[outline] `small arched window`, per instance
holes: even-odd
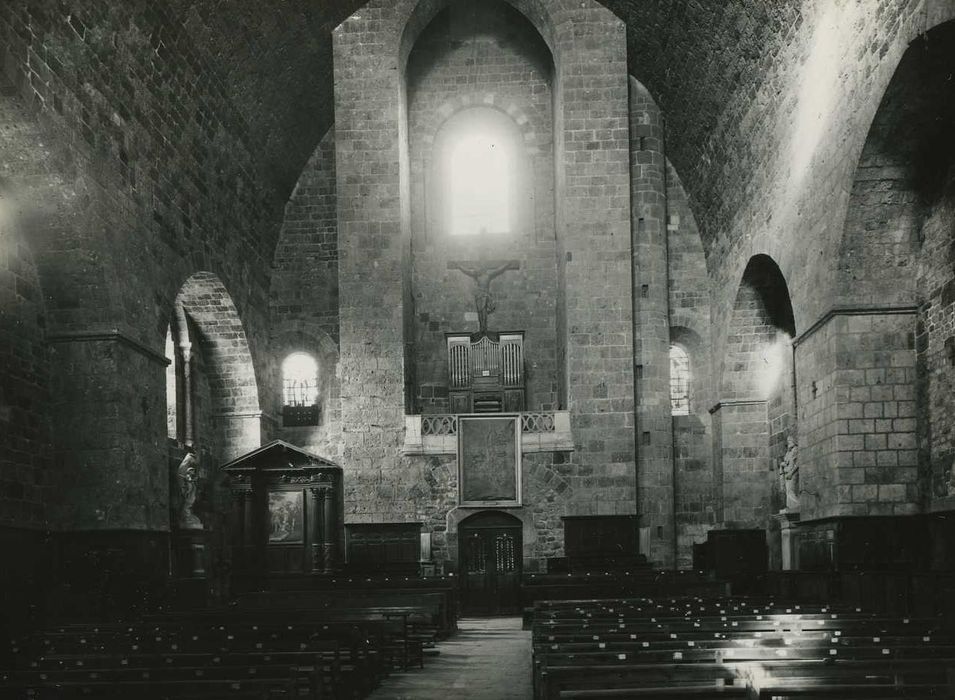
[[[166,382],[166,409],[167,437],[174,440],[178,439],[178,417],[177,358],[171,325],[167,330],[165,345],[165,356],[168,361],[165,374]]]
[[[282,365],[283,389],[283,422],[286,427],[317,425],[318,421],[318,364],[312,356],[303,352],[296,352],[287,356]]]
[[[670,387],[671,415],[689,415],[689,388],[690,374],[689,359],[685,350],[677,345],[671,345],[669,350],[670,360]]]

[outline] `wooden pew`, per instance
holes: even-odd
[[[947,669],[955,666],[955,635],[939,629],[938,618],[900,618],[864,612],[847,606],[800,605],[782,604],[769,600],[712,599],[686,598],[550,601],[535,605],[533,624],[535,698],[594,697],[709,697],[713,696],[796,697],[867,697],[900,697],[907,687],[915,698],[932,693],[939,697],[950,690]]]
[[[241,694],[263,697],[303,694],[320,698],[364,697],[390,669],[389,659],[401,655],[389,647],[393,632],[404,633],[405,620],[385,621],[379,617],[330,621],[302,620],[300,615],[268,620],[217,619],[200,616],[193,620],[162,620],[122,626],[68,626],[17,641],[12,653],[22,662],[3,674],[4,697],[63,697],[80,696],[129,697],[147,692],[139,686],[154,686],[144,697],[182,696],[213,697]]]

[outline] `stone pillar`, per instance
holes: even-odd
[[[915,395],[916,377],[916,307],[915,306],[834,308],[796,340],[795,360],[798,378],[800,511],[802,522],[824,517],[909,515],[919,512],[918,460]]]
[[[336,133],[336,163],[339,251],[340,346],[339,368],[343,446],[342,459],[348,470],[349,506],[357,516],[393,518],[406,502],[395,497],[402,473],[399,447],[403,441],[405,392],[404,361],[405,234],[402,223],[401,182],[401,116],[403,96],[396,32],[400,37],[399,2],[370,2],[333,31]]]
[[[191,342],[185,341],[179,344],[180,354],[180,360],[182,364],[182,399],[181,403],[183,415],[183,443],[188,447],[192,447],[194,443],[193,395],[192,382],[192,363]]]
[[[60,480],[50,495],[50,520],[67,531],[169,532],[169,469],[166,445],[165,370],[167,363],[165,356],[116,331],[54,334],[47,338],[53,348],[51,365],[54,369],[53,418],[56,457]]]
[[[666,170],[664,150],[664,126],[661,112],[645,88],[631,77],[630,84],[630,111],[631,225],[634,297],[633,318],[636,411],[638,512],[641,517],[641,527],[649,528],[651,549],[646,555],[655,564],[666,567],[675,566],[673,431],[670,405],[669,346],[669,297],[667,241]]]
[[[206,533],[202,530],[191,529],[193,530],[180,530],[175,533],[174,544],[177,555],[177,575],[181,578],[205,578],[205,541]]]
[[[778,513],[774,518],[778,520],[780,531],[780,539],[781,569],[785,571],[798,570],[798,553],[795,547],[794,537],[797,531],[800,518],[799,513]]]
[[[629,122],[625,25],[607,9],[586,1],[564,11],[567,21],[556,29],[555,138],[558,251],[560,289],[558,328],[567,371],[564,389],[576,448],[566,477],[573,491],[573,500],[567,506],[567,514],[636,514],[633,378],[633,358]]]
[[[721,479],[715,488],[720,492],[719,501],[722,512],[721,525],[726,528],[765,528],[771,513],[769,496],[777,473],[769,461],[767,401],[759,399],[724,400],[712,409],[714,430],[719,432],[715,439],[720,451],[714,457]]]
[[[47,516],[58,537],[59,582],[103,596],[104,604],[151,606],[174,565],[169,555],[176,550],[170,535],[170,478],[166,439],[165,372],[168,360],[162,354],[115,330],[50,333],[46,340],[51,344],[52,387],[51,398],[56,488],[47,489]],[[83,564],[99,560],[104,589],[80,576]],[[140,588],[142,597],[131,593]]]

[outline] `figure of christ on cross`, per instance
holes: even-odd
[[[494,261],[479,262],[467,261],[452,261],[448,263],[448,269],[455,269],[462,272],[473,280],[474,284],[473,298],[478,316],[480,332],[486,333],[488,329],[488,317],[496,308],[490,289],[491,282],[506,271],[520,269],[519,261],[511,260],[506,262]]]

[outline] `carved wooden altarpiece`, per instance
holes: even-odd
[[[221,470],[227,474],[232,495],[232,509],[230,527],[233,559],[232,568],[236,576],[256,579],[295,574],[329,574],[341,570],[344,541],[342,468],[329,461],[282,441],[276,440],[229,463]]]

